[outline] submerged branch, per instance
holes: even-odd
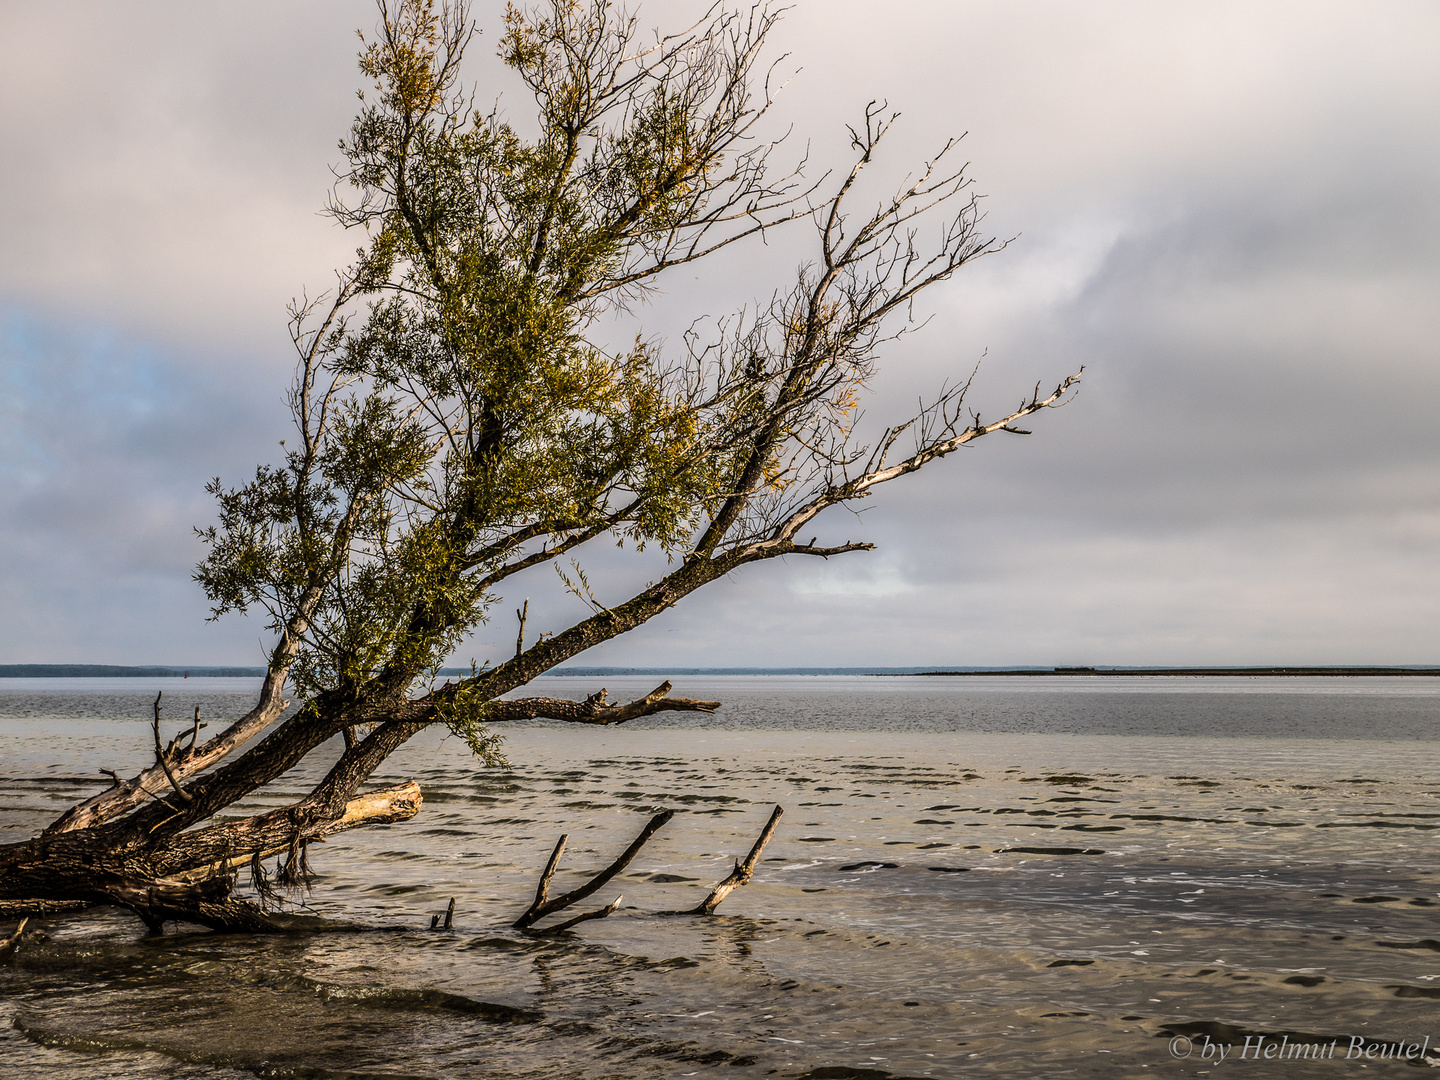
[[[731,892],[751,881],[760,856],[775,832],[784,809],[777,805],[749,853],[743,862],[737,861],[731,874],[716,885],[704,902],[687,912],[678,912],[675,914],[687,914],[710,915]]]
[[[513,924],[514,929],[527,930],[541,919],[585,899],[601,888],[628,865],[653,835],[673,817],[675,811],[667,809],[655,815],[626,850],[607,867],[595,875],[583,885],[555,899],[544,899],[565,843],[564,836],[554,850],[537,891],[536,900]],[[602,912],[592,913],[584,918],[600,918],[613,912],[620,902],[619,898]],[[563,925],[568,926],[583,919],[576,919]],[[563,927],[555,927],[551,930],[558,930]]]

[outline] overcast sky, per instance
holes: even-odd
[[[1440,6],[1425,2],[890,0],[796,0],[775,42],[798,69],[777,106],[819,166],[838,160],[844,127],[875,97],[904,114],[883,163],[896,178],[950,134],[960,134],[993,233],[1014,243],[957,275],[932,301],[927,329],[888,353],[869,415],[889,418],[986,356],[973,404],[991,415],[1084,364],[1084,387],[1068,408],[1037,418],[1031,438],[994,436],[879,494],[858,521],[841,510],[820,521],[822,540],[874,539],[880,550],[819,564],[795,560],[747,569],[579,663],[652,665],[1284,664],[1440,663],[1440,70]],[[191,530],[212,520],[205,480],[239,482],[287,436],[285,301],[324,288],[357,244],[319,214],[356,100],[355,29],[375,22],[367,2],[0,3],[0,662],[256,664],[263,660],[263,629],[240,618],[207,625],[205,600],[188,575],[201,552]],[[679,283],[641,323],[649,332],[682,324],[709,300],[785,285],[794,262],[780,245],[716,267],[717,279]],[[472,76],[485,100],[506,89],[492,58],[500,3],[481,2]],[[573,612],[547,579],[525,584],[533,630],[560,629]],[[505,619],[483,628],[459,659],[503,657],[515,626]],[[650,3],[641,21],[657,24],[674,5]]]

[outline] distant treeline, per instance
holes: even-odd
[[[914,672],[926,676],[1035,676],[1039,675],[1084,676],[1372,676],[1440,676],[1440,667],[1317,666],[1313,667],[1195,667],[1173,668],[1107,667],[1067,667],[1045,668],[934,670]]]
[[[570,667],[553,670],[550,675],[600,677],[622,675],[692,675],[696,676],[741,675],[982,676],[1392,676],[1440,676],[1440,666],[1372,666],[1168,667],[967,667],[943,670],[924,667],[876,667],[835,668],[802,667],[782,668],[694,668],[672,667],[636,668],[602,667]],[[452,674],[448,668],[443,674]]]
[[[171,678],[194,677],[264,677],[264,667],[198,667],[93,665],[89,664],[0,664],[0,678]]]

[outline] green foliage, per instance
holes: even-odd
[[[560,578],[597,613],[595,621],[536,638],[528,651],[447,693],[441,716],[486,761],[499,752],[483,726],[486,696],[522,684],[555,662],[629,628],[745,562],[801,550],[795,533],[819,513],[954,449],[964,387],[945,392],[912,421],[887,430],[877,451],[851,446],[851,427],[888,317],[992,245],[978,235],[974,198],[944,219],[926,251],[916,221],[969,186],[961,171],[939,166],[954,141],[870,215],[851,219],[842,205],[890,124],[873,105],[851,135],[857,163],[822,200],[790,174],[774,180],[756,126],[770,104],[757,60],[776,14],[716,8],[691,32],[642,42],[635,21],[606,0],[551,0],[538,11],[507,7],[498,55],[529,91],[535,109],[523,124],[477,110],[459,86],[459,63],[473,36],[464,3],[379,0],[381,22],[362,50],[363,107],[342,147],[348,193],[329,207],[334,219],[365,238],[327,307],[311,301],[291,309],[300,367],[291,397],[299,444],[238,489],[212,484],[220,521],[201,534],[210,551],[196,571],[216,614],[259,606],[281,637],[272,658],[305,697],[396,706],[482,622],[510,577],[565,557],[574,567]],[[713,341],[687,337],[681,355],[668,357],[640,331],[620,350],[604,344],[664,272],[785,223],[809,219],[816,228],[817,259],[767,305],[718,322]],[[658,549],[678,564],[655,589],[622,604],[602,604],[572,552],[592,540]],[[902,469],[881,469],[894,438],[913,424],[918,451]],[[1024,405],[1015,417],[1056,402],[1070,382],[1049,399]],[[802,549],[826,556],[868,544]]]
[[[476,758],[489,767],[509,767],[510,763],[502,751],[504,738],[484,726],[488,700],[478,687],[479,670],[472,661],[471,669],[472,679],[457,686],[448,697],[441,695],[438,710],[440,720],[455,734],[464,739]]]
[[[279,632],[301,612],[302,649],[290,673],[299,693],[402,694],[484,618],[496,584],[526,542],[559,546],[597,533],[674,553],[689,541],[708,506],[733,485],[736,461],[714,449],[733,435],[723,410],[697,408],[697,385],[682,378],[642,339],[618,355],[592,343],[590,330],[639,265],[661,261],[701,190],[732,152],[716,135],[717,114],[743,120],[745,91],[714,82],[717,41],[706,39],[664,61],[661,79],[616,80],[635,30],[606,4],[554,4],[545,17],[508,9],[500,55],[535,93],[537,138],[526,138],[498,116],[475,113],[455,91],[458,60],[471,32],[425,0],[405,0],[383,17],[361,55],[361,70],[374,87],[343,146],[353,198],[331,208],[336,219],[368,236],[324,326],[307,332],[308,309],[297,312],[296,337],[303,364],[294,397],[302,446],[240,488],[209,487],[219,503],[219,523],[201,534],[211,548],[197,572],[217,615],[259,605]],[[479,706],[455,704],[456,730],[471,738]]]

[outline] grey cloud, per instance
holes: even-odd
[[[1080,398],[1035,422],[1035,436],[984,442],[877,496],[860,520],[833,513],[816,531],[877,541],[874,555],[747,569],[632,635],[585,656],[585,663],[784,664],[1435,662],[1440,441],[1431,415],[1440,377],[1440,219],[1435,6],[1401,0],[1362,12],[1344,3],[894,3],[881,20],[860,0],[806,0],[782,24],[795,75],[776,108],[819,167],[842,158],[844,125],[875,95],[905,112],[877,174],[877,190],[958,131],[995,233],[1016,242],[964,271],[928,304],[926,329],[891,350],[868,413],[873,426],[897,417],[987,352],[972,403],[995,416],[1034,384],[1088,365]],[[6,659],[252,662],[259,630],[244,623],[201,629],[188,526],[209,514],[200,487],[210,474],[239,480],[283,438],[284,300],[306,284],[320,289],[354,244],[316,216],[354,100],[353,28],[374,22],[368,3],[318,5],[7,8],[0,18],[0,138],[20,151],[0,166],[0,299],[36,336],[26,350],[5,352],[0,463],[0,604],[18,616],[0,638]],[[673,346],[692,317],[780,289],[806,248],[799,232],[670,285],[639,321]],[[517,585],[543,629],[580,609],[550,578]],[[462,656],[499,656],[514,645],[508,597]],[[591,558],[606,600],[646,577],[607,550]]]

